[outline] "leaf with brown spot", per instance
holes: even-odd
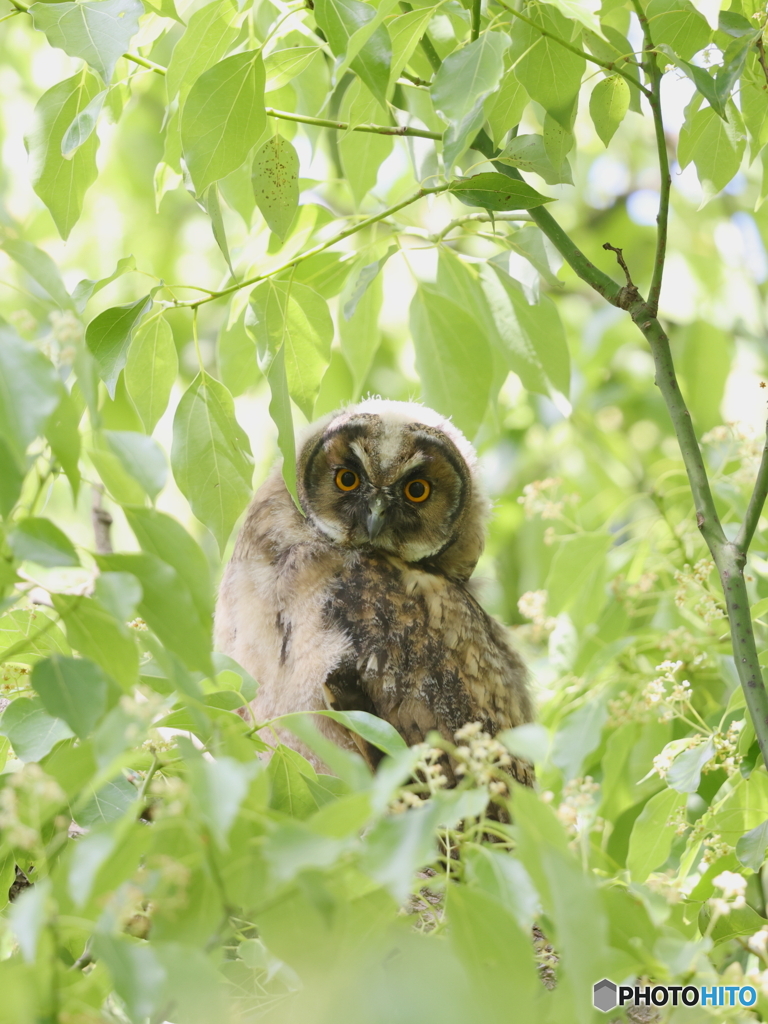
[[[277,133],[259,149],[254,159],[252,175],[252,182],[255,200],[270,229],[282,240],[286,237],[293,221],[298,207],[299,191],[298,183],[299,171],[299,159],[292,143]]]

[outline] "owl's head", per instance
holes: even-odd
[[[298,455],[298,494],[303,509],[310,521],[331,540],[345,547],[372,547],[398,556],[408,563],[422,563],[460,581],[470,577],[484,545],[488,504],[479,484],[476,455],[471,445],[457,428],[433,410],[416,404],[370,399],[331,415],[312,425]]]

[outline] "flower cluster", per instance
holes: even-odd
[[[512,757],[503,745],[483,730],[479,721],[464,726],[455,733],[457,745],[453,753],[456,763],[454,770],[457,776],[469,776],[481,786],[486,786],[493,795],[506,796],[509,790],[504,781],[499,778],[499,769],[505,769],[512,765]]]
[[[522,495],[518,499],[518,503],[523,505],[526,517],[530,519],[540,516],[543,520],[555,520],[560,518],[565,504],[564,500],[554,501],[554,493],[560,485],[561,481],[556,478],[546,478],[546,479],[534,481],[524,486]]]
[[[713,886],[721,891],[722,896],[714,896],[708,901],[714,913],[718,916],[728,915],[732,909],[740,909],[746,905],[745,894],[747,884],[743,876],[729,871],[724,871],[713,879]]]
[[[675,596],[675,604],[680,608],[686,607],[692,594],[696,600],[694,611],[706,622],[714,621],[725,617],[725,612],[718,600],[708,589],[707,582],[714,567],[714,562],[707,557],[698,561],[693,567],[686,564],[683,570],[675,570],[674,579],[678,586]]]
[[[717,426],[705,434],[702,439],[703,443],[710,445],[716,448],[722,464],[735,459],[741,464],[736,471],[729,475],[731,480],[738,484],[752,484],[758,463],[761,457],[764,442],[747,423],[734,422],[726,425]]]
[[[14,773],[0,793],[0,831],[9,845],[28,851],[34,850],[39,843],[41,827],[55,809],[66,804],[66,796],[56,780],[49,776],[36,763],[29,763],[21,770]],[[56,823],[65,829],[69,823],[68,817]]]
[[[597,795],[600,790],[600,785],[593,780],[591,776],[580,778],[575,778],[566,783],[562,793],[561,802],[555,812],[567,831],[575,837],[591,830],[594,825],[598,823],[596,812],[598,804]]]
[[[546,615],[546,608],[548,600],[548,591],[542,590],[525,592],[518,600],[518,609],[523,616],[531,620],[530,639],[532,643],[542,643],[556,626],[556,618]]]

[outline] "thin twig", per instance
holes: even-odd
[[[132,52],[126,52],[122,56],[132,62],[156,73],[162,76],[167,75],[167,69],[163,66]]]
[[[530,212],[513,212],[499,211],[492,215],[488,213],[477,213],[464,215],[451,220],[446,226],[437,233],[427,236],[431,241],[438,243],[454,229],[468,223],[520,222],[532,222],[532,216]]]
[[[199,299],[181,301],[175,300],[169,304],[175,307],[196,309],[201,305],[234,293],[243,288],[256,284],[291,268],[365,228],[386,218],[426,196],[440,193],[450,189],[451,182],[442,185],[422,189],[399,203],[363,220],[339,233],[326,241],[306,250],[290,260],[271,270],[262,274],[258,274]]]
[[[351,125],[345,122],[302,115],[276,109],[269,107],[265,107],[266,114],[271,117],[343,131],[349,130],[384,135],[406,137],[406,136],[424,138],[439,141],[443,138],[442,133],[401,126],[387,126],[372,124]]]
[[[668,153],[662,115],[660,95],[662,74],[659,67],[648,19],[639,0],[631,0],[636,11],[643,33],[645,58],[641,65],[649,86],[646,93],[652,113],[660,174],[660,195],[657,216],[657,229],[656,250],[651,283],[648,296],[648,305],[653,316],[657,313],[665,263],[667,241],[671,182]]]
[[[113,521],[111,514],[102,505],[103,488],[93,485],[92,492],[92,522],[95,539],[95,549],[98,554],[111,554],[113,550],[111,542],[110,531]]]

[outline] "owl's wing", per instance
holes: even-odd
[[[441,714],[439,703],[425,702],[423,694],[396,693],[398,688],[382,685],[381,677],[358,667],[352,660],[345,662],[329,675],[323,688],[329,709],[340,711],[364,711],[388,721],[411,746],[425,741],[429,733],[436,731],[452,742],[456,723],[448,721],[452,716]],[[384,755],[380,750],[355,733],[350,733],[352,738],[371,769],[375,770]],[[534,785],[533,767],[526,762],[513,757],[508,770],[517,781],[526,786]],[[443,759],[443,769],[451,785],[456,782],[450,758]],[[455,689],[461,685],[458,678],[443,681],[442,690]],[[448,696],[448,703],[455,706],[459,702],[459,694],[453,693],[453,700],[443,691],[443,697]]]

